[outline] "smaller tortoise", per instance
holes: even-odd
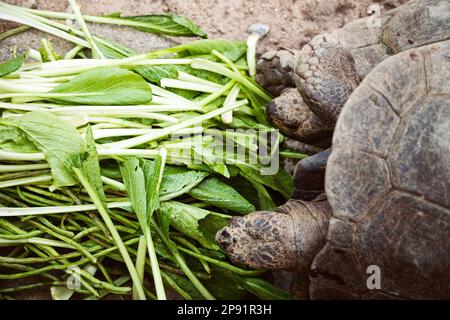
[[[274,211],[253,213],[247,216],[233,218],[230,225],[218,232],[217,241],[233,262],[256,268],[293,270],[302,282],[294,291],[294,297],[353,299],[407,298],[412,299],[450,299],[450,40],[436,43],[404,51],[382,62],[369,73],[348,99],[337,122],[333,140],[333,149],[327,164],[325,187],[327,200],[322,197],[313,201],[291,200]],[[367,286],[367,269],[376,265],[381,272],[381,289],[373,290]]]
[[[296,140],[321,147],[330,147],[332,133],[339,113],[353,91],[374,67],[391,56],[406,50],[450,39],[450,0],[414,0],[385,13],[379,19],[379,25],[372,25],[369,17],[350,22],[343,27],[328,34],[318,35],[298,53],[297,51],[284,49],[278,52],[270,52],[258,61],[258,81],[271,90],[275,96],[285,88],[294,87],[294,82],[299,93],[294,90],[287,90],[269,104],[267,111],[269,121],[285,135]],[[296,65],[294,72],[292,72],[292,65]],[[292,73],[293,79],[289,78]]]

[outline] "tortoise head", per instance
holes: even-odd
[[[228,255],[234,263],[244,265],[251,268],[276,270],[283,269],[292,269],[295,265],[297,259],[296,246],[294,238],[295,233],[293,220],[291,216],[287,214],[273,211],[262,211],[255,212],[244,217],[233,217],[229,225],[219,231],[216,236],[216,240],[219,245]]]
[[[216,240],[220,246],[228,255],[234,263],[257,269],[304,271],[308,269],[313,258],[324,245],[328,227],[328,223],[331,216],[331,209],[326,198],[311,202],[299,200],[290,200],[273,211],[261,211],[252,213],[244,217],[234,217],[228,226],[220,230],[216,236]]]

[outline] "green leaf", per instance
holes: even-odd
[[[154,55],[166,55],[169,53],[186,53],[190,55],[195,56],[201,55],[210,54],[212,50],[216,50],[232,61],[236,61],[237,60],[246,53],[247,47],[246,42],[240,41],[220,39],[204,39],[202,40],[198,40],[179,45],[174,47],[153,52]]]
[[[98,210],[122,256],[134,285],[138,291],[140,299],[144,299],[145,296],[140,279],[132,262],[128,251],[123,242],[113,222],[110,217],[106,202],[105,195],[101,178],[99,160],[91,127],[89,126],[86,132],[86,152],[80,153],[73,156],[66,162],[67,168],[72,170],[87,192]]]
[[[175,67],[179,70],[197,77],[213,82],[224,85],[229,79],[219,74],[204,70],[199,69],[195,69],[191,67],[188,65],[179,65]],[[178,78],[178,73],[177,76]]]
[[[62,103],[69,103],[93,105],[129,105],[144,104],[151,101],[151,90],[149,86],[143,78],[137,74],[131,71],[115,67],[107,68],[98,68],[83,72],[68,82],[60,85],[53,89],[50,93],[65,94],[61,97],[50,98],[51,100]]]
[[[259,298],[263,300],[289,300],[291,299],[289,294],[283,290],[273,285],[267,281],[263,279],[259,278],[247,277],[241,277],[240,283],[245,289]]]
[[[226,209],[241,214],[246,214],[255,211],[255,207],[234,189],[230,186],[222,182],[219,179],[212,177],[203,181],[197,186],[189,191],[189,195],[197,199],[220,208]]]
[[[160,195],[165,197],[165,201],[181,195],[187,192],[193,188],[201,182],[205,177],[209,175],[208,173],[200,171],[189,170],[182,167],[167,166],[164,173],[160,189]]]
[[[197,289],[187,277],[176,274],[175,273],[167,272],[166,274],[182,289],[193,299],[196,300],[203,300],[204,298]]]
[[[23,131],[16,127],[0,125],[0,149],[10,152],[31,153],[38,152],[38,150],[33,143],[29,140],[27,136]]]
[[[229,40],[219,39],[207,39],[205,40],[199,40],[180,45],[178,47],[188,51],[192,55],[198,55],[209,54],[212,50],[216,50],[228,58],[233,61],[237,60],[246,53],[247,47],[246,43],[242,41]]]
[[[241,171],[240,175],[250,182],[256,191],[256,195],[257,195],[259,203],[259,210],[271,210],[275,208],[277,206],[272,199],[270,195],[263,184],[258,181],[251,176],[246,174]]]
[[[142,169],[143,168],[145,176],[146,184],[147,214],[147,216],[151,218],[155,210],[159,209],[159,191],[162,180],[164,170],[165,162],[165,157],[158,155],[154,161],[146,160],[140,160]]]
[[[126,159],[120,166],[121,171],[124,182],[134,210],[137,216],[142,229],[145,230],[150,224],[150,220],[154,211],[159,207],[159,189],[161,182],[164,165],[164,161],[160,155],[154,161],[139,159],[134,157]]]
[[[159,209],[159,215],[161,223],[161,227],[167,232],[170,225],[183,234],[196,240],[205,247],[211,249],[216,250],[220,249],[214,241],[210,241],[199,229],[199,221],[211,214],[210,211],[195,207],[182,203],[174,201],[162,202]]]
[[[86,152],[82,153],[77,157],[72,157],[66,165],[71,163],[75,158],[78,162],[75,166],[81,169],[85,178],[96,193],[96,197],[101,201],[102,205],[106,208],[106,198],[101,177],[99,160],[95,142],[92,131],[91,127],[89,126],[86,132]]]
[[[215,241],[215,238],[218,231],[228,225],[230,221],[231,220],[220,216],[210,214],[198,222],[198,228],[205,238],[206,239],[212,243],[216,242]]]
[[[249,178],[262,184],[274,190],[278,191],[287,199],[291,198],[293,191],[293,181],[291,176],[282,168],[274,175],[260,175],[259,171],[246,166],[238,166],[241,170],[242,175],[248,179]]]
[[[106,16],[113,24],[115,19],[118,24],[124,24],[139,30],[146,32],[171,36],[199,36],[207,39],[207,35],[201,28],[185,17],[170,13],[171,14],[159,14],[135,16],[121,16],[119,12],[112,15]],[[129,24],[123,23],[119,20],[126,20],[134,22]]]
[[[123,178],[127,191],[129,197],[133,207],[134,211],[137,216],[142,229],[145,230],[149,224],[150,217],[147,217],[147,206],[146,187],[146,183],[144,173],[140,165],[139,159],[134,157],[126,160],[122,163],[120,168],[122,173]]]
[[[160,84],[160,80],[163,78],[167,78],[176,79],[178,76],[178,72],[176,67],[171,65],[155,65],[153,66],[143,66],[135,67],[133,70],[138,73],[144,78],[149,81],[155,83]]]
[[[229,276],[231,272],[214,267],[211,279],[207,281],[205,281],[205,285],[212,294],[219,300],[239,300],[243,298],[246,292],[240,287],[236,281],[233,281],[233,278]]]
[[[84,152],[84,142],[74,127],[64,121],[52,113],[41,111],[33,111],[13,120],[15,125],[21,129],[35,145],[40,150],[44,153],[47,161],[51,168],[53,177],[53,184],[58,187],[74,185],[77,181],[70,170],[64,164],[73,156]]]
[[[25,59],[25,55],[21,54],[16,57],[4,62],[0,64],[0,77],[3,77],[13,72],[18,70],[23,64]]]
[[[206,164],[215,172],[219,173],[227,178],[231,177],[227,167],[223,162],[223,159],[216,157],[212,150],[211,146],[199,145],[194,145],[192,149],[194,155],[194,159],[201,160]]]
[[[97,42],[97,45],[100,50],[105,57],[105,58],[112,59],[119,59],[131,56],[136,54],[134,51],[126,47],[121,44],[116,42],[109,39],[108,40],[101,38],[103,41],[101,42]]]
[[[249,181],[241,176],[237,176],[231,178],[226,182],[232,187],[254,206],[258,209],[260,209],[259,206],[259,200],[258,193],[257,191]],[[229,168],[240,170],[233,166]]]

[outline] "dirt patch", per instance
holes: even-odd
[[[260,50],[266,50],[277,47],[283,47],[300,48],[314,36],[323,32],[341,27],[346,23],[352,20],[366,16],[368,6],[374,2],[373,0],[282,0],[260,1],[256,0],[238,1],[224,1],[210,0],[196,1],[168,0],[166,2],[170,10],[185,15],[201,24],[204,29],[213,37],[221,37],[239,39],[245,39],[248,26],[252,23],[259,22],[269,24],[271,28],[270,34],[261,42]],[[383,9],[394,6],[406,1],[393,0],[379,1]]]
[[[347,22],[367,15],[367,9],[369,5],[375,2],[380,4],[382,10],[387,10],[407,1],[405,0],[280,0],[261,1],[257,0],[231,0],[227,1],[213,0],[136,0],[124,1],[102,0],[95,1],[83,0],[78,0],[83,12],[89,14],[107,14],[119,11],[125,15],[172,12],[186,16],[200,25],[209,34],[210,38],[245,39],[247,35],[247,29],[250,24],[257,22],[265,23],[270,25],[271,31],[268,35],[260,44],[258,51],[261,52],[279,47],[301,48],[305,44],[314,36],[320,33],[341,27]],[[186,39],[170,39],[157,37],[126,28],[114,28],[102,26],[92,26],[94,33],[110,37],[134,48],[139,51],[143,51],[156,47],[166,46]],[[67,2],[62,0],[6,0],[10,3],[47,10],[64,11],[68,10]],[[27,36],[22,35],[18,36],[16,41],[7,40],[0,44],[0,58],[5,58],[10,50],[6,46],[18,45],[20,50],[22,44],[34,47],[39,46],[37,38],[46,36],[40,32],[30,31]],[[0,22],[0,32],[13,26]],[[67,47],[58,43],[62,50]]]

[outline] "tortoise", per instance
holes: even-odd
[[[255,212],[246,216],[233,218],[228,226],[217,232],[216,240],[234,263],[256,268],[294,271],[297,277],[292,289],[294,298],[331,299],[450,299],[450,39],[450,5],[448,1],[425,1],[412,1],[388,14],[385,19],[397,25],[396,38],[388,42],[399,44],[396,51],[389,51],[390,55],[368,71],[357,83],[324,81],[347,90],[331,90],[319,84],[320,93],[304,88],[308,82],[302,76],[302,61],[296,68],[297,79],[296,84],[309,109],[329,130],[333,130],[332,148],[299,162],[295,174],[296,191],[292,200],[272,211]],[[330,68],[349,70],[343,64],[356,61],[349,58],[333,65],[327,60],[328,66],[317,65],[319,70]],[[321,187],[313,184],[321,179],[318,168],[323,171],[326,166],[325,194],[316,195]],[[429,27],[410,25],[410,30],[403,25],[423,16],[433,20],[426,22]],[[379,270],[380,286],[368,286],[371,270]],[[342,94],[348,96],[343,106],[326,106],[334,100],[324,96],[338,96],[335,102],[340,103]],[[446,28],[447,32],[437,37],[435,32]],[[388,40],[389,29],[384,29],[383,36]],[[349,74],[338,69],[335,74]],[[446,23],[439,26],[433,19]],[[430,15],[433,9],[441,14]],[[360,21],[352,26],[362,26]],[[371,53],[368,45],[363,48]]]
[[[446,0],[418,0],[409,2],[385,13],[372,22],[371,16],[350,22],[343,27],[330,33],[316,36],[301,51],[282,49],[277,52],[271,51],[263,55],[257,65],[259,82],[277,97],[283,89],[296,86],[299,92],[290,90],[271,102],[267,109],[268,120],[286,136],[310,144],[321,146],[329,146],[338,114],[352,92],[372,69],[382,61],[402,51],[445,40],[450,39],[450,3]],[[314,130],[309,130],[311,123],[315,124]],[[328,140],[323,138],[328,135]]]

